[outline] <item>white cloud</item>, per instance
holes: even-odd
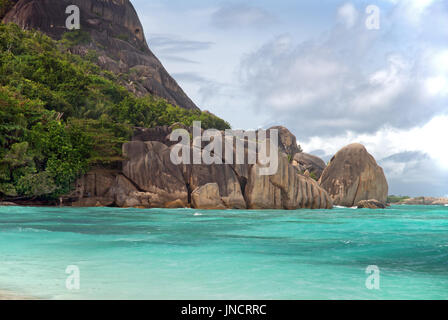
[[[403,130],[388,128],[384,128],[378,131],[374,134],[357,134],[353,132],[347,132],[346,134],[328,138],[314,137],[304,142],[300,142],[305,151],[311,151],[320,149],[325,150],[331,155],[336,153],[339,149],[348,144],[355,142],[360,142],[366,146],[376,159],[383,159],[398,153],[414,151],[420,152],[428,155],[442,170],[448,170],[448,149],[446,146],[446,142],[448,135],[448,116],[444,115],[435,117],[425,125],[414,128],[410,130]]]
[[[173,54],[177,54],[194,51],[207,50],[215,44],[210,41],[203,41],[191,40],[185,39],[175,35],[167,34],[151,34],[149,40],[151,47],[161,53],[166,54],[166,53]]]
[[[351,28],[356,24],[358,17],[358,12],[354,6],[354,5],[350,3],[346,3],[338,9],[338,19],[344,24],[346,28]]]
[[[430,75],[426,78],[425,83],[428,94],[432,96],[442,95],[448,95],[448,49],[434,50],[428,54],[429,60]]]
[[[440,69],[432,69],[428,66],[426,50],[408,52],[397,48],[396,52],[391,52],[382,48],[383,37],[363,29],[344,29],[337,29],[321,39],[294,44],[290,37],[284,35],[267,43],[253,53],[246,56],[241,65],[241,79],[248,93],[256,98],[255,109],[259,112],[272,115],[279,122],[290,128],[301,138],[315,136],[339,135],[348,130],[360,133],[373,133],[385,126],[397,128],[411,128],[429,121],[433,116],[447,110],[444,101],[438,93],[443,87],[443,83],[431,79],[440,74]]]
[[[443,76],[438,76],[434,77],[431,77],[426,79],[426,88],[428,93],[433,96],[442,95],[446,95],[448,92],[448,84],[447,79]]]
[[[412,24],[417,25],[421,22],[423,17],[427,12],[432,5],[441,0],[387,0],[396,5],[398,9],[394,12],[399,16],[405,18],[408,22]]]
[[[368,86],[360,88],[360,90],[349,103],[353,106],[353,109],[363,113],[369,110],[376,112],[381,112],[381,110],[389,108],[400,95],[407,90],[410,82],[410,65],[399,55],[394,55],[387,58],[388,64],[385,68],[376,71],[367,77]]]
[[[444,49],[446,50],[441,50],[438,52],[434,54],[434,58],[432,62],[432,65],[435,70],[438,70],[443,73],[448,73],[448,49]]]
[[[272,24],[275,20],[274,16],[273,16],[268,12],[261,8],[244,4],[234,4],[226,4],[222,6],[215,11],[212,16],[212,25],[219,28],[226,29],[232,29],[244,27],[261,27]]]

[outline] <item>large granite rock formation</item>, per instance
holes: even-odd
[[[314,174],[317,180],[320,178],[326,166],[325,162],[323,160],[316,156],[302,152],[295,154],[294,158],[293,159],[293,165],[297,166],[301,172],[305,172],[307,171],[310,173]]]
[[[218,183],[209,183],[200,187],[199,187],[193,191],[192,196],[192,206],[196,208],[207,209],[211,210],[212,209],[224,209],[226,208],[224,204],[221,199]]]
[[[136,194],[136,198],[142,200],[141,206],[150,207],[163,207],[172,206],[174,202],[184,207],[188,205],[188,190],[180,167],[173,164],[170,159],[170,154],[171,150],[165,145],[159,142],[150,141],[150,142],[133,141],[123,145],[123,154],[126,159],[123,163],[123,174],[139,188],[142,192]]]
[[[332,198],[335,205],[351,207],[356,205],[362,200],[366,200],[375,199],[386,204],[388,193],[388,184],[382,168],[378,166],[373,156],[369,154],[364,146],[360,144],[351,144],[340,150],[332,159],[324,171],[319,181],[320,186],[328,192]]]
[[[231,165],[224,164],[220,165],[215,164],[207,165],[201,164],[203,165],[185,165],[184,170],[186,181],[189,188],[195,193],[204,186],[210,184],[215,184],[218,188],[219,201],[226,207],[232,209],[245,209],[246,205],[239,179]],[[196,208],[201,208],[200,206],[196,206]]]
[[[289,162],[286,153],[279,152],[279,166],[276,174],[269,176],[258,175],[258,171],[261,166],[258,164],[251,167],[247,186],[245,192],[246,194],[247,204],[250,209],[288,209],[290,210],[302,208],[318,209],[320,208],[329,209],[333,206],[332,201],[327,192],[320,187],[315,180],[300,174]]]
[[[61,39],[64,33],[73,31],[66,30],[66,20],[68,16],[65,9],[70,5],[77,5],[80,9],[81,32],[87,32],[90,36],[90,40],[86,43],[78,44],[71,49],[73,53],[84,55],[93,50],[98,54],[98,64],[102,67],[115,73],[121,75],[122,84],[137,95],[142,95],[150,93],[163,98],[174,104],[187,109],[198,109],[195,105],[165,69],[161,63],[151,51],[146,42],[142,26],[134,8],[129,0],[19,0],[6,14],[2,22],[13,22],[25,29],[35,29],[41,31],[55,39]]]
[[[332,209],[332,201],[327,192],[318,185],[316,181],[299,173],[289,160],[294,149],[292,145],[296,138],[287,130],[282,130],[279,136],[280,145],[278,152],[279,165],[276,173],[269,176],[258,175],[262,164],[249,164],[246,159],[243,164],[186,164],[174,165],[169,157],[173,146],[165,144],[175,126],[146,129],[137,128],[132,142],[123,144],[123,153],[125,157],[122,170],[114,173],[95,170],[79,180],[77,189],[71,197],[77,197],[72,205],[81,206],[97,206],[142,207],[146,208],[165,207],[169,208],[190,207],[201,209],[297,209],[301,208],[320,209]],[[246,155],[250,153],[249,146],[250,141],[246,140],[245,151]]]
[[[132,207],[138,205],[139,203],[131,201],[129,195],[139,191],[134,184],[122,174],[120,170],[109,170],[101,168],[97,168],[92,170],[87,174],[80,178],[76,183],[75,190],[68,195],[64,197],[64,202],[72,204],[74,206],[84,207],[101,206],[109,206]]]

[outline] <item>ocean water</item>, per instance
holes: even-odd
[[[158,209],[62,208],[0,207],[0,289],[46,299],[448,299],[448,207],[418,206],[394,206],[386,210],[362,210],[337,208],[332,210],[264,211],[200,211],[191,209],[163,210]],[[80,271],[80,289],[71,291],[66,288],[66,267],[76,265]],[[368,290],[366,268],[372,264],[379,268],[379,290]]]

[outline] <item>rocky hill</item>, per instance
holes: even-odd
[[[97,56],[97,63],[104,68],[120,75],[122,85],[132,92],[140,96],[149,93],[165,99],[174,104],[186,109],[197,109],[197,107],[165,69],[161,63],[149,48],[145,38],[144,31],[136,12],[133,6],[129,0],[17,0],[12,1],[2,0],[15,6],[5,5],[8,9],[3,19],[4,23],[12,22],[25,29],[36,29],[55,39],[59,40],[65,37],[72,42],[71,52],[84,55],[94,52]],[[66,8],[70,5],[77,5],[80,10],[80,30],[70,31],[66,29]]]

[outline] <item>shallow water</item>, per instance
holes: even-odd
[[[418,206],[394,206],[385,210],[361,210],[338,208],[331,210],[267,211],[201,211],[189,209],[163,210],[158,209],[60,208],[0,207],[0,289],[46,299],[448,299],[448,207]],[[70,265],[78,266],[80,271],[80,290],[71,291],[66,288],[66,268]],[[366,285],[366,267],[375,264],[380,270],[380,290],[367,290]]]

